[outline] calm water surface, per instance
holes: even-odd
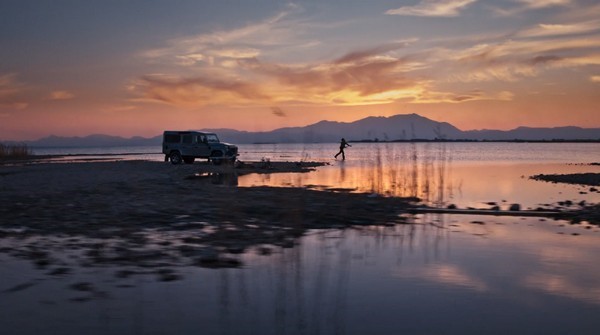
[[[600,308],[600,229],[554,221],[501,217],[439,216],[422,217],[416,224],[391,227],[366,227],[359,229],[313,231],[299,240],[295,248],[279,249],[266,257],[253,250],[239,257],[245,262],[241,269],[182,268],[183,280],[165,283],[152,276],[136,276],[130,279],[115,279],[116,268],[78,269],[66,279],[50,279],[24,263],[3,262],[2,290],[28,281],[36,284],[27,290],[1,293],[0,324],[12,334],[56,333],[87,334],[438,334],[596,334],[600,326],[598,315]],[[105,295],[85,302],[75,302],[83,294],[66,288],[75,282],[88,282]]]
[[[153,276],[136,276],[129,279],[114,279],[115,268],[78,269],[67,279],[50,279],[27,263],[8,259],[1,253],[0,298],[0,328],[14,334],[54,333],[93,334],[598,334],[600,322],[600,227],[534,218],[431,215],[412,217],[413,224],[340,230],[312,231],[298,240],[294,248],[277,248],[272,255],[261,255],[255,249],[239,256],[245,266],[239,269],[205,269],[192,267],[181,269],[183,280],[159,283]],[[346,162],[332,160],[338,145],[241,145],[241,160],[324,160],[332,164],[310,173],[239,177],[239,185],[306,186],[325,188],[344,188],[389,195],[416,195],[433,204],[486,207],[483,202],[494,201],[503,206],[514,202],[529,206],[570,199],[598,202],[598,193],[590,192],[588,187],[544,183],[528,180],[529,175],[541,173],[600,172],[599,167],[581,164],[600,161],[600,144],[431,143],[425,144],[394,144],[355,144],[347,150]],[[72,302],[78,294],[66,287],[74,282],[90,282],[108,295],[85,302]],[[36,283],[31,288],[14,292],[6,290],[24,282]],[[144,156],[161,161],[163,156],[147,151]]]

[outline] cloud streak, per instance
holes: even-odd
[[[585,22],[569,24],[540,24],[535,27],[525,30],[517,34],[520,37],[541,37],[556,36],[567,35],[582,34],[594,32],[600,30],[600,20],[594,20]]]
[[[570,0],[514,0],[519,3],[520,3],[526,7],[526,8],[537,9],[558,6],[566,6],[571,4],[573,2]]]
[[[499,8],[495,8],[494,11],[498,14],[502,16],[510,16],[524,12],[532,10],[536,10],[549,8],[556,7],[564,7],[569,6],[574,2],[571,0],[512,0],[519,5],[506,9]]]
[[[390,15],[412,16],[431,17],[454,17],[459,15],[461,11],[471,4],[478,0],[443,0],[439,1],[429,0],[422,0],[419,4],[412,6],[405,6],[395,9],[391,9],[385,12],[385,14]]]

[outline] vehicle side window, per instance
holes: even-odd
[[[207,142],[206,137],[205,135],[198,135],[198,142],[201,143],[205,143]]]
[[[166,134],[164,137],[164,141],[167,143],[179,143],[180,141],[180,136],[176,134]]]
[[[189,134],[185,134],[187,135],[183,135],[183,139],[182,143],[189,144],[191,144],[193,141],[193,136]]]

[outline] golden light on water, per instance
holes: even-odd
[[[393,152],[382,150],[373,152],[369,159],[355,161],[335,162],[333,166],[325,166],[312,173],[293,175],[248,175],[239,178],[239,185],[243,187],[253,185],[312,187],[320,189],[332,189],[336,191],[370,193],[383,196],[418,197],[425,203],[439,207],[455,204],[461,207],[492,208],[491,202],[503,209],[507,209],[513,203],[519,203],[525,208],[547,207],[566,199],[579,201],[583,198],[590,202],[600,201],[600,195],[592,193],[579,194],[585,187],[547,183],[529,179],[530,176],[547,173],[578,173],[590,171],[587,165],[542,164],[511,162],[501,162],[497,164],[454,161],[450,150],[433,149],[434,154],[423,156],[423,152],[411,151],[407,144],[408,149],[389,149]],[[352,156],[351,150],[347,155]]]

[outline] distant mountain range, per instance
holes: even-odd
[[[326,143],[337,142],[343,137],[350,141],[385,141],[408,140],[465,140],[488,141],[504,141],[519,140],[523,141],[580,140],[600,140],[600,128],[561,127],[551,128],[538,128],[520,127],[509,131],[493,130],[481,130],[463,131],[446,122],[437,122],[416,114],[402,114],[389,117],[369,117],[349,123],[343,122],[323,121],[303,127],[294,127],[282,128],[266,132],[251,132],[228,129],[203,129],[203,130],[217,133],[222,141],[241,144],[248,143]],[[30,147],[95,147],[160,145],[162,140],[162,133],[154,137],[148,138],[139,137],[125,138],[106,135],[93,135],[82,137],[65,137],[51,136],[32,141],[24,142]]]

